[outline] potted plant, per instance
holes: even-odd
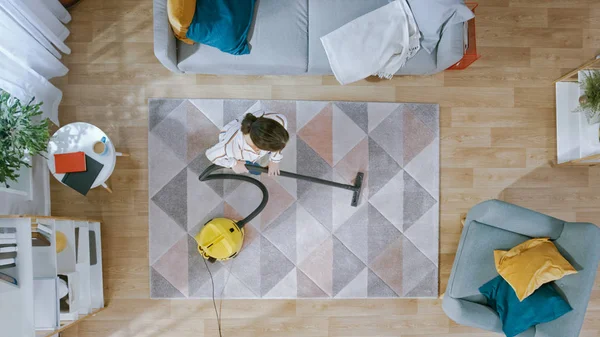
[[[600,123],[600,71],[592,70],[583,72],[584,78],[580,85],[584,93],[579,98],[579,106],[578,111],[583,111],[589,124],[593,124]]]
[[[19,181],[21,167],[31,167],[31,156],[41,154],[46,151],[47,146],[50,136],[48,126],[49,124],[48,119],[40,119],[39,116],[43,113],[40,109],[42,103],[32,104],[33,98],[29,103],[25,104],[5,91],[0,90],[0,187],[10,188],[9,183]]]

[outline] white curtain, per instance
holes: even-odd
[[[69,54],[70,50],[64,42],[70,31],[63,25],[71,20],[69,13],[62,7],[58,0],[0,0],[0,88],[25,102],[35,98],[35,102],[44,102],[41,108],[44,117],[48,118],[58,126],[58,106],[62,98],[62,92],[47,80],[52,78],[65,75],[68,70],[60,61],[62,53]]]

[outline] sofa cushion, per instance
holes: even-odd
[[[505,250],[509,249],[529,239],[529,237],[494,227],[476,221],[472,221],[466,224],[461,237],[461,241],[455,257],[455,263],[456,265],[448,282],[448,289],[449,295],[455,298],[466,298],[475,297],[480,294],[478,288],[482,285],[498,275],[494,262],[494,250],[498,249]]]
[[[186,35],[194,16],[196,5],[196,0],[167,0],[168,19],[174,34],[178,39],[188,44],[194,44],[192,40],[188,39]]]
[[[234,55],[226,54],[213,47],[199,44],[193,45],[178,43],[178,68],[185,72],[211,74],[257,74],[298,74],[305,73],[307,68],[307,37],[308,19],[307,0],[259,0],[256,4],[256,10],[255,19],[249,33],[250,55]]]
[[[253,21],[255,4],[255,0],[198,0],[196,6],[196,10],[192,21],[187,32],[187,37],[193,41],[214,47],[224,52],[235,55],[242,55],[249,54],[250,50],[247,39],[248,32]]]
[[[514,247],[508,251],[500,250],[495,250],[494,255],[496,268],[498,272],[512,287],[516,293],[520,301],[529,296],[537,289],[544,284],[561,278],[566,275],[578,273],[576,271],[562,255],[558,251],[555,245],[547,238],[534,238]]]
[[[515,292],[509,284],[500,276],[498,276],[480,287],[479,289],[487,300],[487,304],[497,312],[502,322],[502,329],[507,337],[514,337],[535,325],[552,321],[572,310],[569,305],[560,295],[550,283],[544,284],[533,293],[522,301],[519,300]]]
[[[320,39],[322,37],[351,21],[378,8],[388,4],[389,0],[308,0],[309,19],[308,34],[308,47],[309,51],[308,60],[308,74],[332,74],[328,59]],[[437,63],[435,53],[430,54],[421,49],[414,57],[408,60],[406,64],[397,74],[422,74],[431,73],[435,71]]]

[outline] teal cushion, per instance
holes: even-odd
[[[252,23],[254,11],[255,0],[197,0],[196,5],[196,10],[191,24],[187,32],[187,37],[196,42],[214,47],[224,52],[236,55],[250,54],[250,49],[247,40],[247,36]]]
[[[520,303],[513,289],[500,275],[480,287],[479,290],[487,299],[487,304],[497,312],[503,324],[502,328],[507,337],[513,337],[533,326],[538,324],[552,321],[572,310],[571,306],[561,297],[551,284],[547,283],[543,285]]]

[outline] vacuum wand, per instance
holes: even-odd
[[[364,173],[358,172],[353,185],[339,183],[318,178],[299,174],[285,171],[280,171],[280,176],[303,180],[324,185],[340,188],[348,190],[353,191],[353,195],[352,199],[351,206],[357,207],[361,192],[363,177],[364,179]],[[250,164],[245,164],[246,168],[250,171],[259,171],[263,173],[268,173],[268,168]]]

